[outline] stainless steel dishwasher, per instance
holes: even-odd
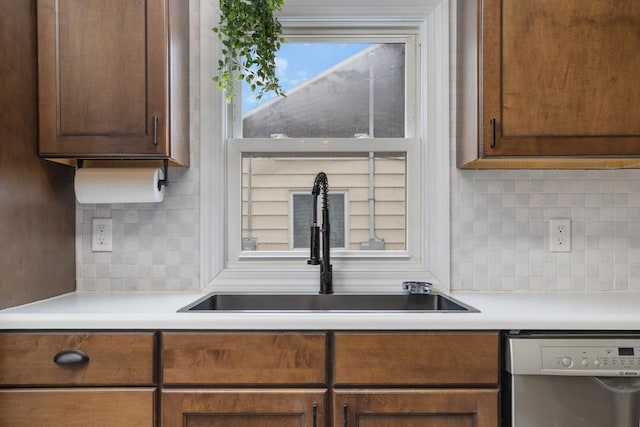
[[[640,335],[626,334],[566,334],[526,333],[507,335],[505,360],[507,373],[506,390],[510,395],[505,423],[510,419],[512,427],[640,427]]]

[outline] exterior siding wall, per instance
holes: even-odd
[[[356,250],[360,249],[360,241],[369,241],[369,191],[368,158],[257,158],[251,159],[251,227],[251,237],[256,240],[258,250],[290,250],[292,246],[292,239],[290,234],[291,192],[310,192],[316,175],[319,171],[323,171],[329,176],[329,192],[345,192],[347,196],[347,220],[349,244],[347,249]],[[403,158],[375,158],[375,233],[377,238],[384,239],[386,250],[405,250],[405,226],[405,162]],[[243,238],[249,237],[248,224],[248,159],[243,160]]]

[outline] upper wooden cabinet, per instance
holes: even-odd
[[[188,91],[188,2],[176,0],[37,0],[39,94],[39,150],[41,156],[52,158],[92,158],[170,159],[174,164],[185,166],[189,164]]]
[[[640,48],[640,3],[634,0],[491,0],[468,1],[459,1],[458,22],[461,72],[459,82],[460,95],[459,99],[458,166],[468,168],[577,168],[640,167]]]

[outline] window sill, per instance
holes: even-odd
[[[356,250],[347,251],[336,249],[331,249],[331,256],[332,263],[343,259],[356,260],[371,260],[384,262],[386,260],[409,260],[410,256],[408,252],[404,251],[393,251],[387,250],[383,251],[365,250],[356,251]],[[300,263],[309,258],[309,249],[297,251],[241,251],[238,257],[238,261],[257,260],[269,260],[292,261]]]
[[[210,283],[209,288],[217,292],[268,293],[317,293],[319,289],[319,267],[302,265],[296,268],[278,268],[242,270],[230,267],[225,269]],[[401,285],[403,281],[427,281],[433,283],[434,289],[447,290],[430,272],[420,268],[395,270],[351,269],[341,269],[334,265],[333,276],[333,288],[335,293],[398,293],[402,291]]]

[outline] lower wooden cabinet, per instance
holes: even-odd
[[[389,387],[409,388],[414,387],[465,387],[469,386],[493,388],[497,387],[499,368],[499,336],[497,332],[487,331],[372,332],[335,332],[334,337],[333,384],[342,387],[351,386],[360,388]]]
[[[97,332],[77,332],[43,333],[0,333],[0,386],[149,386],[155,384],[154,369],[155,338],[153,333]]]
[[[435,331],[425,332],[373,331],[307,332],[183,332],[175,331],[162,334],[162,382],[161,415],[163,427],[499,427],[499,333],[495,331]]]
[[[437,427],[499,427],[499,333],[495,331],[431,331],[427,332],[373,331],[283,331],[123,332],[78,332],[48,333],[0,333],[0,427],[17,427],[103,427]]]
[[[274,387],[279,386],[288,386],[323,387],[327,380],[326,368],[327,364],[326,343],[328,334],[321,332],[165,332],[162,336],[162,376],[164,386],[192,386],[233,388],[237,385]]]
[[[498,390],[472,389],[372,389],[368,390],[338,390],[333,393],[333,426],[366,427],[495,427],[499,425],[498,416]]]
[[[65,332],[44,332],[0,333],[0,427],[113,427],[154,427],[156,423],[155,333],[151,332],[102,332],[69,331]]]
[[[155,388],[69,388],[67,389],[8,389],[0,390],[0,425],[4,427],[114,427],[153,427],[155,423]]]
[[[327,375],[327,333],[323,332],[165,332],[162,336],[162,427],[326,427]],[[181,387],[198,387],[188,389]]]
[[[499,334],[494,331],[434,331],[428,332],[338,332],[334,333],[333,406],[333,426],[366,427],[497,427],[499,423],[498,399],[499,389]]]
[[[325,426],[325,414],[326,390],[304,389],[213,389],[179,390],[165,390],[162,394],[162,427],[318,427]]]
[[[165,390],[162,394],[162,427],[323,427],[327,426],[338,427],[346,426],[354,427],[498,427],[498,389],[356,389],[334,390],[329,412],[326,402],[327,390],[283,389],[199,389],[195,390]]]

